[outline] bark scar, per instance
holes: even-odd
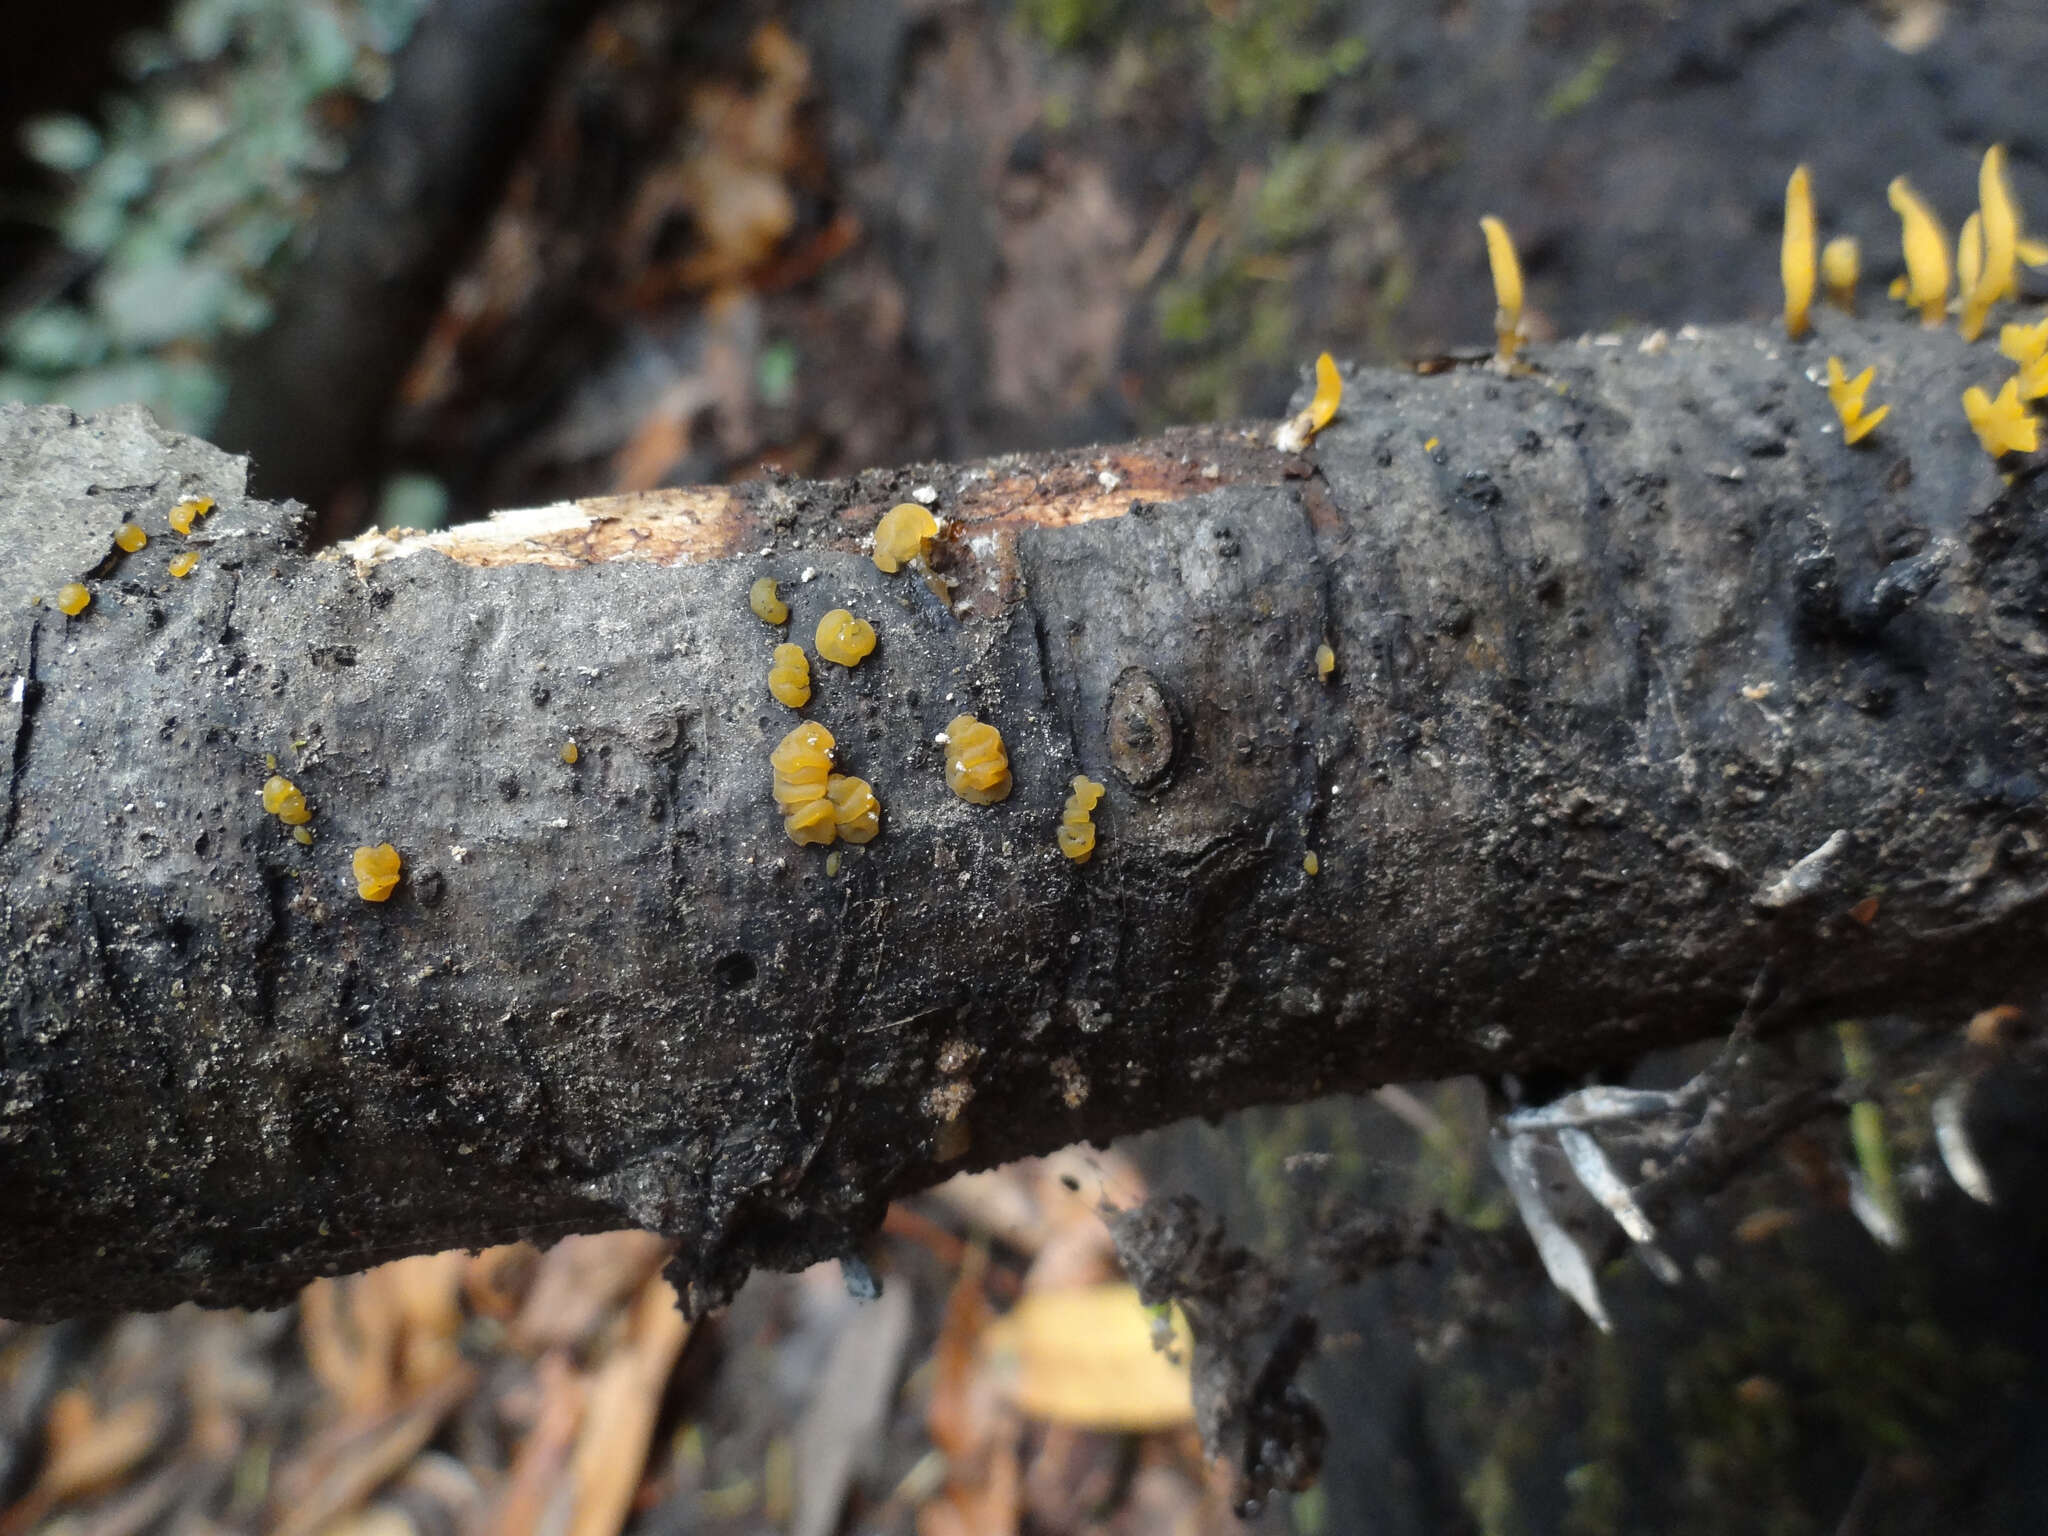
[[[0,847],[10,842],[18,826],[20,785],[29,752],[34,714],[44,690],[35,675],[39,651],[41,626],[39,620],[32,620],[30,628],[26,668],[14,680],[9,701],[15,711],[15,732],[12,748],[8,800],[4,826],[0,826]]]

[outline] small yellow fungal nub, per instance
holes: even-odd
[[[146,532],[137,524],[130,522],[119,525],[114,535],[114,544],[125,553],[134,553],[145,547],[148,541]]]
[[[848,609],[833,609],[820,618],[815,634],[815,646],[821,658],[850,668],[855,666],[875,649],[876,641],[875,631],[867,621],[856,618]]]
[[[1430,436],[1423,445],[1424,452],[1433,454],[1441,445],[1441,439],[1436,436]]]
[[[1854,445],[1870,435],[1889,413],[1890,405],[1866,412],[1864,400],[1875,373],[1874,365],[1868,366],[1853,379],[1847,377],[1840,359],[1831,355],[1827,361],[1828,396],[1843,426],[1845,444]]]
[[[771,625],[781,625],[789,619],[789,607],[779,598],[775,579],[764,576],[754,581],[749,592],[749,605],[754,614],[764,622]]]
[[[1820,261],[1822,280],[1828,300],[1838,308],[1853,313],[1855,305],[1855,291],[1860,274],[1860,248],[1856,238],[1848,236],[1838,236],[1829,240],[1822,249]]]
[[[359,846],[353,851],[352,866],[360,897],[368,902],[382,902],[388,899],[398,884],[402,866],[401,856],[389,842],[373,846]]]
[[[575,765],[580,760],[580,746],[572,739],[564,744],[560,751],[560,755],[562,762],[568,765]]]
[[[949,788],[962,799],[977,805],[994,804],[1008,797],[1012,784],[1006,749],[998,729],[964,713],[953,718],[946,728],[947,739],[945,775]]]
[[[175,505],[169,515],[170,526],[181,535],[189,535],[195,518],[206,515],[214,509],[215,503],[212,497],[198,497],[182,501]]]
[[[171,575],[176,578],[186,578],[199,562],[198,552],[188,550],[177,555],[170,561],[168,569]]]
[[[277,815],[280,821],[289,826],[297,826],[309,820],[311,815],[303,794],[289,779],[274,774],[265,781],[262,790],[262,801],[265,811]]]
[[[1939,326],[1946,313],[1951,274],[1948,239],[1939,221],[1904,176],[1893,179],[1888,188],[1888,200],[1902,222],[1902,251],[1907,269],[1905,300],[1920,311],[1924,325]]]
[[[1524,299],[1524,283],[1518,259],[1509,233],[1500,219],[1487,214],[1479,221],[1486,240],[1493,285],[1497,301],[1496,326],[1498,360],[1503,363],[1511,362],[1522,340],[1522,314]]]
[[[809,660],[801,647],[791,643],[782,643],[775,647],[768,682],[769,691],[779,702],[793,709],[805,706],[811,695]]]
[[[871,841],[879,832],[880,804],[867,781],[856,777],[832,775],[827,782],[827,798],[833,809],[837,835],[848,843],[859,845]]]
[[[1986,452],[1996,459],[2010,452],[2034,453],[2039,445],[2038,421],[2022,404],[2019,391],[2020,379],[2016,376],[2008,379],[1995,398],[1980,387],[1974,385],[1964,392],[1962,400],[1968,418]]]
[[[1303,857],[1302,866],[1305,873],[1311,876],[1317,876],[1320,871],[1320,863],[1318,855],[1313,851],[1308,851]]]
[[[1781,273],[1785,293],[1784,320],[1788,336],[1797,340],[1810,329],[1810,316],[1817,275],[1817,233],[1808,166],[1801,164],[1796,167],[1787,183],[1781,251]]]
[[[1310,436],[1326,427],[1336,414],[1342,399],[1342,380],[1332,355],[1326,351],[1319,354],[1316,363],[1317,386],[1309,408]]]
[[[1333,674],[1336,666],[1336,658],[1333,648],[1327,643],[1320,643],[1316,649],[1315,658],[1317,672],[1320,678],[1327,679]]]
[[[836,877],[842,866],[842,855],[836,848],[827,858],[825,864],[825,871],[828,877]]]
[[[78,616],[89,604],[93,595],[82,583],[70,582],[59,587],[55,601],[60,611],[68,616]]]
[[[309,828],[303,825],[293,827],[292,836],[295,841],[304,846],[311,846],[315,839]]]
[[[1071,781],[1072,792],[1065,803],[1056,841],[1062,854],[1076,863],[1086,863],[1091,856],[1096,843],[1096,833],[1092,821],[1092,811],[1105,793],[1105,785],[1077,774]]]
[[[911,559],[923,556],[938,531],[938,522],[929,510],[916,502],[902,502],[891,508],[880,520],[875,530],[872,559],[877,568],[886,574],[895,574]]]

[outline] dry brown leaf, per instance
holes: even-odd
[[[535,1383],[540,1403],[529,1431],[518,1446],[505,1485],[478,1530],[496,1536],[529,1536],[538,1531],[562,1480],[584,1411],[585,1382],[572,1368],[566,1353],[557,1349],[542,1357],[535,1370]]]
[[[372,1417],[385,1411],[394,1395],[398,1324],[389,1293],[366,1276],[312,1281],[301,1294],[299,1303],[300,1341],[309,1366],[345,1418]]]
[[[436,1254],[424,1254],[380,1266],[363,1278],[387,1291],[389,1309],[398,1321],[397,1378],[404,1389],[412,1392],[442,1377],[460,1356],[456,1343],[464,1320],[459,1290],[469,1257],[459,1249]]]
[[[566,1536],[615,1536],[629,1513],[645,1469],[654,1420],[675,1361],[689,1333],[672,1286],[659,1276],[645,1282],[635,1300],[625,1341],[597,1371],[590,1384],[582,1428],[570,1462],[575,1514]]]
[[[550,1349],[579,1347],[589,1341],[618,1302],[642,1289],[671,1251],[666,1239],[637,1229],[567,1237],[543,1255],[511,1333],[517,1347],[534,1355]]]
[[[346,1421],[315,1439],[275,1480],[271,1536],[310,1536],[363,1504],[387,1481],[404,1469],[435,1435],[444,1419],[472,1393],[478,1373],[466,1363],[459,1363],[440,1380],[425,1387],[375,1421],[365,1426]]]
[[[983,1337],[984,1358],[994,1367],[1017,1408],[1029,1417],[1088,1428],[1135,1432],[1169,1428],[1193,1417],[1188,1367],[1191,1340],[1176,1313],[1173,1356],[1154,1348],[1152,1317],[1129,1284],[1112,1284],[1028,1293],[1010,1313],[990,1326]]]
[[[477,1315],[508,1324],[518,1313],[540,1263],[542,1254],[532,1244],[520,1242],[486,1248],[469,1259],[463,1281],[464,1298],[471,1311]]]

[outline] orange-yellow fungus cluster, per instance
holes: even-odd
[[[2048,317],[2031,326],[2015,323],[2002,327],[1999,348],[2001,354],[2019,366],[2017,393],[2021,399],[2030,400],[2048,397]]]
[[[398,884],[402,867],[401,856],[389,842],[373,846],[359,846],[353,852],[352,869],[360,898],[369,902],[382,902],[388,899]]]
[[[83,584],[76,582],[62,584],[58,590],[55,601],[60,611],[68,616],[78,616],[91,603],[92,594]]]
[[[999,730],[964,713],[953,718],[946,728],[945,779],[955,795],[973,804],[990,805],[1005,799],[1011,791],[1012,783],[1007,753]]]
[[[200,561],[197,551],[187,550],[172,558],[168,566],[169,572],[175,578],[186,578]]]
[[[776,580],[763,576],[754,581],[749,591],[749,605],[754,614],[765,623],[779,626],[789,619],[789,608],[778,596]]]
[[[793,709],[803,707],[811,696],[810,671],[808,659],[801,647],[790,643],[781,643],[774,648],[773,662],[768,679],[769,691],[779,702]]]
[[[819,621],[814,638],[817,651],[821,658],[850,668],[856,665],[874,650],[877,637],[872,626],[845,609],[835,609],[826,613]]]
[[[272,774],[263,784],[261,795],[264,811],[276,815],[286,826],[298,826],[310,820],[311,812],[303,794],[290,780],[280,775]]]
[[[938,523],[932,513],[916,502],[902,502],[890,509],[882,518],[875,529],[872,559],[877,568],[886,574],[895,574],[907,563],[924,555],[931,541],[938,534]]]
[[[146,532],[138,525],[129,521],[119,526],[114,535],[114,544],[125,553],[135,553],[145,547],[148,541]]]
[[[1799,164],[1792,173],[1787,185],[1781,251],[1781,275],[1785,293],[1784,320],[1787,334],[1795,340],[1810,330],[1810,316],[1818,275],[1818,250],[1817,227],[1811,192],[1810,175],[1807,165]]]
[[[1067,858],[1077,863],[1086,863],[1091,856],[1096,843],[1096,834],[1091,814],[1105,792],[1105,785],[1077,774],[1071,781],[1072,792],[1065,803],[1057,836],[1058,848]]]
[[[771,755],[774,799],[782,810],[787,835],[798,845],[827,845],[839,838],[860,845],[872,840],[879,830],[880,804],[867,781],[831,772],[834,739],[830,731],[815,722],[804,722],[788,733]]]
[[[1485,238],[1496,301],[1497,360],[1503,364],[1510,364],[1525,337],[1523,327],[1524,283],[1519,261],[1510,235],[1502,221],[1493,215],[1481,217],[1480,224]]]
[[[195,517],[205,516],[215,509],[214,498],[202,496],[181,501],[172,508],[168,520],[173,530],[182,535],[190,535]]]
[[[1829,398],[1842,424],[1845,444],[1853,445],[1863,440],[1884,420],[1890,409],[1889,403],[1872,411],[1865,409],[1865,397],[1875,374],[1875,366],[1868,366],[1852,379],[1847,377],[1840,359],[1831,355],[1827,361],[1828,391]]]

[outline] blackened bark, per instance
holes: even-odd
[[[2003,371],[1990,350],[1900,325],[1836,323],[1827,341],[1797,348],[1748,330],[1687,333],[1667,345],[1544,349],[1534,373],[1356,374],[1337,422],[1300,458],[1223,428],[1096,452],[612,500],[312,557],[295,542],[304,515],[245,498],[241,464],[125,412],[76,423],[60,409],[0,415],[13,749],[3,844],[5,1013],[0,1032],[0,1315],[280,1298],[308,1277],[422,1249],[638,1222],[682,1239],[675,1277],[701,1306],[747,1273],[853,1249],[889,1198],[951,1170],[1236,1106],[1476,1069],[1573,1068],[1723,1031],[1768,961],[1773,1028],[1869,1008],[1961,1010],[2034,992],[2048,975],[2039,830],[2047,652],[2042,480],[2002,477],[1963,423],[1960,392]],[[771,633],[744,606],[758,573],[780,576],[798,641],[835,605],[873,617],[882,645],[854,672],[817,661],[811,707],[885,803],[882,837],[828,875],[823,851],[790,846],[768,797],[768,751],[795,720],[763,688]],[[926,481],[958,528],[934,562],[957,581],[955,616],[910,574],[885,578],[857,547],[882,510]],[[933,735],[968,709],[1004,730],[1017,789],[994,809],[953,798]],[[1829,349],[1875,364],[1893,416],[1866,446],[1847,450],[1809,373]],[[1073,773],[1108,783],[1093,863],[1061,859],[1052,834]],[[219,497],[192,577],[169,578],[165,509],[195,491]],[[68,622],[47,604],[58,583],[99,567],[124,517],[157,536],[99,578],[93,607]],[[389,839],[406,857],[406,883],[386,906],[354,895],[349,850]],[[310,850],[259,806],[269,752],[314,804]]]

